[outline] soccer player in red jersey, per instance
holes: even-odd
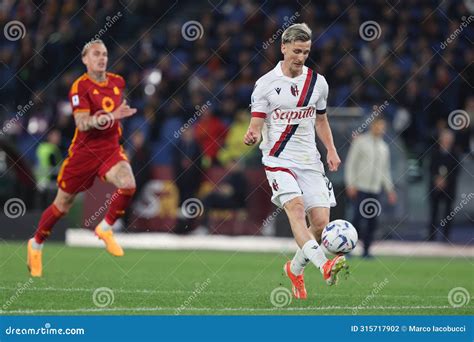
[[[129,107],[123,97],[125,82],[121,76],[106,71],[108,59],[107,49],[101,40],[93,40],[85,45],[82,52],[82,60],[88,70],[72,84],[69,96],[76,125],[74,137],[69,148],[68,156],[63,163],[57,179],[58,187],[57,195],[54,201],[42,214],[34,237],[28,241],[27,263],[32,277],[40,277],[42,273],[42,250],[43,244],[50,234],[57,221],[69,211],[77,194],[90,188],[96,176],[118,187],[104,219],[95,227],[95,233],[105,244],[107,252],[115,256],[123,256],[124,252],[115,240],[111,229],[116,220],[123,215],[130,203],[135,190],[135,180],[130,164],[119,142],[121,131],[120,120],[136,113],[136,109]]]

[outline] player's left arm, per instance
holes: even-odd
[[[337,171],[341,161],[339,157],[335,146],[331,129],[329,124],[328,117],[326,111],[327,100],[328,94],[329,89],[326,80],[322,78],[324,82],[323,85],[322,93],[319,99],[316,104],[316,121],[315,126],[317,135],[327,150],[327,163],[330,171]]]
[[[341,161],[338,155],[336,148],[334,144],[332,132],[329,123],[328,118],[326,113],[322,114],[317,114],[316,119],[316,131],[319,138],[327,149],[327,163],[330,171],[337,171]]]

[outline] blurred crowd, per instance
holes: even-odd
[[[249,119],[248,106],[255,81],[272,68],[281,57],[279,37],[283,29],[295,22],[307,22],[313,30],[313,47],[307,65],[325,76],[330,85],[329,106],[361,106],[370,112],[372,107],[387,101],[390,105],[383,111],[389,126],[401,133],[409,154],[420,157],[432,143],[439,130],[447,127],[448,114],[461,108],[472,115],[474,111],[474,99],[472,90],[474,50],[474,25],[461,25],[472,17],[463,1],[448,1],[410,0],[399,2],[380,0],[354,2],[347,0],[320,2],[279,0],[262,3],[251,0],[233,0],[205,3],[201,9],[190,1],[87,1],[6,1],[0,5],[0,22],[2,27],[12,20],[19,20],[26,29],[24,38],[14,41],[2,38],[0,45],[0,71],[1,95],[0,120],[3,124],[2,136],[12,143],[31,166],[38,164],[36,148],[53,126],[60,132],[60,151],[65,154],[74,130],[67,94],[73,81],[86,70],[80,60],[80,51],[85,43],[95,37],[104,40],[109,50],[109,70],[125,77],[128,91],[127,96],[132,106],[138,108],[138,114],[124,122],[124,138],[129,146],[135,131],[140,130],[154,165],[173,165],[173,152],[183,138],[194,141],[201,152],[190,151],[200,157],[203,168],[215,164],[227,165],[243,154],[252,155],[240,141]],[[469,127],[456,132],[456,147],[461,154],[469,151]],[[364,37],[360,30],[362,24],[372,20],[376,22],[375,37]],[[189,37],[182,29],[188,20],[198,20],[197,36]],[[192,135],[182,135],[182,128],[186,123],[190,128]],[[27,110],[21,110],[30,100],[34,104]],[[454,32],[459,32],[450,42],[445,41]]]

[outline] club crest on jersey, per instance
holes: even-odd
[[[273,178],[272,187],[274,191],[278,191],[279,190],[279,186],[275,178],[274,180]]]
[[[294,84],[292,86],[291,84],[290,91],[291,89],[291,94],[296,97],[297,96],[299,95],[299,91],[297,86],[298,85]]]
[[[282,88],[275,88],[275,90],[279,96],[281,89]]]

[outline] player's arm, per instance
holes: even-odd
[[[74,118],[76,126],[79,131],[86,131],[90,130],[93,126],[92,117],[90,116],[90,112],[86,111],[82,111],[74,114]]]
[[[259,142],[261,138],[261,133],[264,123],[264,118],[254,116],[251,119],[249,127],[245,135],[244,136],[244,143],[247,145],[253,145]]]
[[[316,119],[316,131],[319,138],[327,149],[327,160],[328,166],[330,171],[337,171],[338,168],[341,162],[334,144],[332,132],[329,123],[328,118],[326,113],[324,114],[317,114]]]
[[[328,117],[326,111],[327,100],[329,88],[327,83],[325,79],[323,78],[324,83],[323,84],[322,95],[318,101],[316,105],[316,121],[315,125],[317,135],[327,150],[327,163],[330,171],[337,171],[341,161],[339,157],[335,146],[331,129],[329,124]]]
[[[265,87],[257,81],[254,88],[251,98],[251,113],[252,117],[247,131],[244,137],[244,143],[247,145],[253,145],[257,143],[261,140],[261,134],[265,119],[268,113],[270,112],[269,107],[269,103],[266,96]]]
[[[135,108],[131,108],[124,100],[119,107],[116,108],[113,112],[109,113],[104,112],[104,113],[97,115],[91,116],[89,111],[84,111],[86,110],[76,112],[74,115],[76,125],[79,131],[87,131],[93,128],[108,127],[116,120],[119,120],[130,116],[136,113],[137,110]]]

